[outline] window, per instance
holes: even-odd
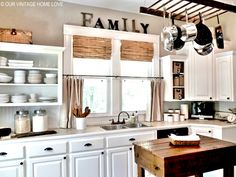
[[[150,99],[150,81],[148,80],[134,80],[126,79],[128,80],[123,80],[122,85],[122,110],[127,111],[145,111],[147,108],[147,104]]]
[[[108,85],[109,80],[104,78],[99,78],[84,77],[84,81],[83,100],[83,109],[87,106],[89,106],[91,110],[91,113],[107,114],[109,112],[108,101],[109,94],[109,89]],[[92,59],[82,59],[74,58],[73,61],[73,68],[74,74],[79,75],[108,75],[109,73],[110,60]]]
[[[145,111],[147,108],[147,104],[150,99],[150,82],[149,80],[137,79],[123,79],[122,82],[122,95],[121,93],[122,104],[121,108],[125,111]],[[121,63],[121,75],[124,76],[134,76],[147,77],[151,75],[151,71],[152,63],[150,62],[130,61],[126,61],[122,60]]]
[[[130,76],[139,77],[158,76],[159,66],[159,35],[143,34],[112,30],[107,30],[94,28],[65,25],[64,26],[65,48],[64,57],[67,61],[67,65],[64,66],[64,73],[72,73],[76,75],[96,75],[96,77],[84,77],[83,105],[91,107],[91,111],[96,114],[93,116],[117,116],[120,111],[146,111],[146,105],[150,97],[150,80],[143,78],[130,78]],[[98,75],[129,76],[129,77],[110,78],[108,77],[98,77]]]

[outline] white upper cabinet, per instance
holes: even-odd
[[[22,44],[10,43],[0,43],[0,56],[6,58],[7,62],[0,62],[0,71],[1,75],[6,75],[12,77],[10,81],[0,79],[0,93],[1,95],[0,106],[28,106],[51,105],[60,105],[62,102],[62,60],[64,47],[60,47],[37,45]],[[35,93],[38,99],[36,100],[30,100],[30,94]],[[24,99],[17,98],[13,99],[12,95],[13,96],[21,94],[24,94]],[[45,78],[48,73],[56,75],[56,78]]]
[[[236,89],[236,79],[235,75],[236,63],[236,52],[232,51],[228,52],[219,53],[215,55],[216,67],[216,100],[219,101],[235,101],[236,99],[236,93],[235,95]]]
[[[214,99],[213,84],[213,59],[213,55],[212,53],[205,56],[202,56],[198,54],[193,50],[192,51],[189,60],[189,83],[190,83],[189,87],[189,92],[190,100],[208,101],[212,101]]]

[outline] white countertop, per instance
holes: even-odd
[[[93,136],[112,135],[120,133],[124,133],[131,132],[133,133],[143,131],[152,130],[156,130],[172,128],[186,127],[193,126],[203,126],[215,128],[236,128],[236,124],[232,124],[225,122],[217,120],[186,120],[188,121],[178,122],[142,122],[146,125],[150,126],[152,127],[131,128],[115,130],[105,130],[103,129],[99,126],[87,126],[86,130],[66,129],[54,129],[58,132],[55,134],[45,135],[28,137],[20,138],[14,138],[1,140],[0,144],[1,143],[23,143],[35,141],[39,141],[57,139],[78,138],[80,137]]]

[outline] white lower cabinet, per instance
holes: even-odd
[[[24,146],[21,144],[10,144],[6,145],[0,145],[0,177],[25,177],[25,169],[24,150]],[[18,148],[15,148],[16,147]]]
[[[55,156],[45,157],[35,158],[29,159],[27,166],[28,166],[28,176],[31,177],[67,177],[66,172],[66,159],[65,155],[61,155],[59,156]]]
[[[8,161],[0,162],[0,176],[3,177],[23,177],[25,176],[24,169],[24,160],[10,160],[12,161]]]
[[[133,159],[132,155],[133,156],[132,146],[125,146],[127,147],[112,148],[107,150],[107,177],[132,177],[133,175],[133,166],[134,164]]]
[[[104,177],[104,151],[102,150],[98,151],[87,152],[77,153],[70,155],[70,177]]]
[[[141,131],[143,132],[131,133],[123,133],[123,134],[107,136],[106,139],[106,145],[107,147],[106,152],[107,156],[106,161],[106,167],[107,177],[137,177],[137,166],[134,160],[134,156],[133,143],[139,141],[143,141],[147,140],[156,139],[156,131]]]
[[[70,151],[69,159],[70,177],[104,177],[105,175],[105,160],[104,155],[105,157],[104,150],[105,146],[104,145],[104,137],[93,137],[91,138],[83,138],[71,140],[69,143],[69,153]]]
[[[67,177],[67,160],[66,156],[67,150],[67,145],[66,141],[58,141],[54,140],[56,141],[44,141],[40,142],[30,143],[26,145],[27,165],[27,177]]]

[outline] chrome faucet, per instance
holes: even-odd
[[[120,121],[120,115],[124,113],[125,114],[126,114],[128,118],[130,118],[130,114],[129,116],[128,112],[124,111],[122,111],[118,114],[118,118],[116,123],[113,118],[112,120],[111,118],[112,123],[110,124],[125,124],[125,119],[124,117],[122,121]]]

